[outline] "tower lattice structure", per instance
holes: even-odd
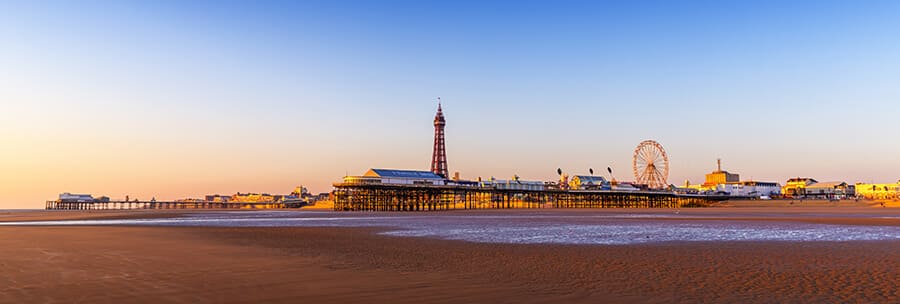
[[[446,122],[443,115],[440,100],[434,120],[434,129],[435,127],[434,143],[431,170],[434,173],[443,177],[448,177],[448,171],[445,144],[444,127],[445,129]]]

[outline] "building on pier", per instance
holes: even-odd
[[[510,180],[499,180],[483,181],[479,183],[475,183],[478,187],[487,188],[507,190],[521,190],[540,191],[545,190],[545,183],[541,181],[524,181],[516,179],[512,179]]]
[[[451,180],[447,180],[445,185],[452,186],[473,187],[479,187],[485,182],[467,180],[455,179]]]
[[[347,176],[343,178],[345,184],[382,184],[405,185],[430,185],[434,186],[446,184],[446,180],[442,177],[430,171],[402,170],[396,169],[371,169],[361,176]]]
[[[685,187],[679,187],[672,185],[670,185],[670,190],[677,194],[690,194],[694,195],[699,194],[699,190],[695,188]]]
[[[71,203],[78,203],[93,202],[96,200],[89,194],[74,194],[67,192],[59,194],[58,202]]]
[[[585,175],[575,175],[570,179],[569,184],[569,189],[578,190],[610,190],[611,188],[610,184],[605,178],[601,176]]]
[[[611,190],[616,191],[624,191],[628,192],[633,191],[641,191],[642,187],[633,183],[629,182],[614,182],[616,183],[611,183]]]

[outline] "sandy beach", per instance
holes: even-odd
[[[789,302],[798,303],[856,302],[865,303],[895,303],[900,301],[900,241],[804,242],[675,242],[617,246],[477,243],[414,237],[395,237],[376,234],[381,228],[295,227],[148,227],[118,226],[38,227],[2,226],[0,236],[0,303],[83,302],[95,303],[254,303],[263,302],[364,303],[694,303],[698,302],[739,303]],[[795,211],[775,220],[765,215],[773,208],[706,208],[681,211],[707,215],[714,221],[716,214],[738,215],[744,221],[806,221],[861,225],[898,226],[897,211],[888,211],[886,218],[856,218],[852,214],[872,209],[850,208],[812,209],[830,216],[819,218]],[[102,213],[88,214],[88,218],[178,216],[178,212]],[[80,218],[72,214],[45,213],[8,216],[0,221],[53,218]],[[670,210],[639,210],[652,213]],[[636,212],[622,209],[607,212]]]

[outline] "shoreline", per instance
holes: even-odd
[[[169,219],[189,216],[193,214],[209,214],[242,212],[278,212],[304,214],[331,215],[339,217],[384,216],[414,217],[423,215],[444,217],[465,216],[482,216],[503,215],[564,216],[571,215],[575,216],[595,214],[599,216],[612,215],[673,215],[669,217],[653,218],[659,221],[752,221],[797,222],[816,224],[890,226],[900,226],[900,208],[836,207],[816,207],[794,208],[770,207],[740,207],[735,208],[643,208],[571,209],[567,208],[555,209],[551,208],[541,209],[495,209],[418,212],[339,212],[324,210],[273,209],[251,210],[192,209],[184,210],[98,210],[76,211],[39,210],[33,211],[0,212],[0,223],[89,220]],[[50,224],[42,226],[55,226]]]

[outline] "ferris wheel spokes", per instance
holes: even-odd
[[[667,186],[667,182],[669,167],[667,154],[661,145],[655,141],[651,140],[645,140],[639,144],[635,151],[633,158],[633,169],[636,183],[647,185],[650,189],[660,189]]]

